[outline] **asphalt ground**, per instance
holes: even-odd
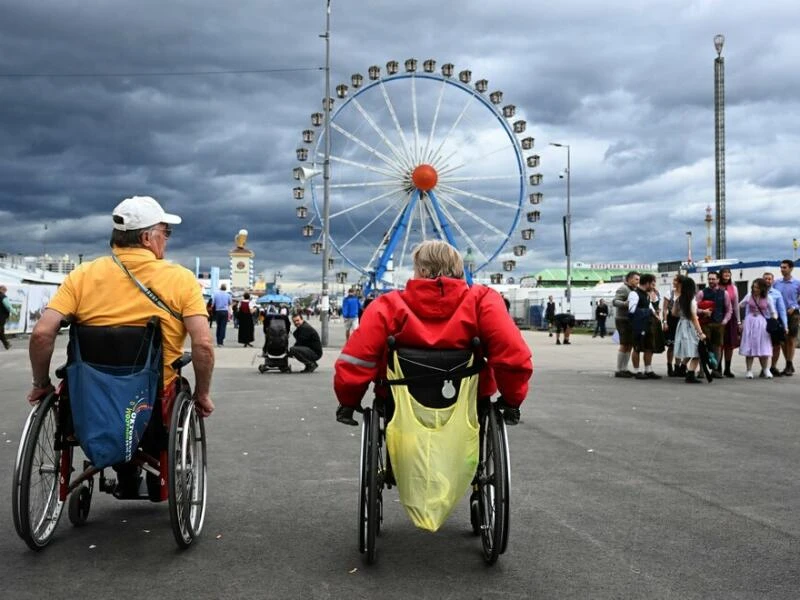
[[[466,498],[436,535],[415,529],[397,501],[396,489],[385,492],[385,517],[376,564],[367,567],[357,549],[357,490],[360,430],[335,423],[331,372],[339,347],[329,347],[315,374],[257,373],[256,351],[235,346],[232,329],[225,347],[218,350],[212,392],[218,409],[208,421],[209,493],[207,520],[201,538],[187,551],[178,550],[172,536],[166,504],[122,500],[96,492],[87,525],[74,529],[64,514],[52,543],[40,553],[31,552],[16,535],[10,514],[12,470],[21,428],[28,411],[24,398],[30,379],[25,339],[0,356],[0,494],[8,508],[0,522],[0,596],[8,599],[143,597],[320,599],[353,598],[554,598],[731,599],[800,597],[800,377],[745,381],[742,359],[736,358],[740,378],[687,386],[682,380],[638,381],[612,378],[616,350],[610,341],[575,335],[571,346],[556,346],[546,333],[524,332],[534,352],[535,374],[520,424],[510,430],[512,470],[510,543],[494,567],[483,565],[479,540],[471,535]],[[340,346],[344,338],[340,323],[331,324],[332,346]],[[65,336],[60,336],[56,353],[64,357]],[[658,356],[657,371],[665,372],[663,356]]]

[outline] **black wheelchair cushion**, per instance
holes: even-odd
[[[454,349],[446,350],[410,348],[400,348],[395,350],[403,373],[403,379],[412,380],[405,384],[416,401],[429,408],[445,408],[453,405],[457,399],[457,394],[452,398],[447,398],[442,395],[442,389],[446,380],[450,380],[456,391],[460,390],[460,384],[465,375],[463,373],[473,355],[472,350]],[[454,377],[447,377],[446,372],[454,372]],[[483,360],[476,356],[475,361]]]
[[[160,348],[162,343],[160,321],[152,323],[154,316],[146,326],[88,326],[77,324],[73,324],[70,330],[70,336],[77,335],[83,360],[92,363],[113,366],[141,366],[146,362],[148,349],[152,338],[156,348]],[[68,362],[72,362],[71,349],[68,349]]]

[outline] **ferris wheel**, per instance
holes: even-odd
[[[536,233],[530,224],[539,221],[542,193],[527,191],[541,183],[538,155],[524,153],[534,148],[534,137],[524,137],[526,124],[513,104],[503,104],[503,91],[488,92],[488,80],[480,79],[471,84],[472,72],[464,69],[456,75],[454,65],[446,62],[437,73],[435,60],[425,60],[419,72],[416,59],[407,59],[404,72],[397,61],[388,61],[384,75],[378,65],[369,67],[367,80],[359,73],[351,75],[350,85],[337,85],[338,108],[333,98],[323,99],[323,111],[330,111],[329,245],[367,281],[367,289],[394,287],[405,282],[412,270],[411,252],[418,243],[427,239],[444,239],[463,253],[468,280],[477,272],[501,265],[504,271],[512,271]],[[312,239],[311,250],[316,254],[323,252],[323,183],[321,175],[325,156],[324,113],[311,114],[312,129],[303,130],[303,145],[295,150],[301,166],[293,171],[299,183],[293,190],[298,218],[307,221],[302,228],[303,236]],[[503,273],[491,274],[492,281],[502,281]],[[527,220],[526,227],[517,232],[521,219]],[[504,250],[513,239],[511,251]]]

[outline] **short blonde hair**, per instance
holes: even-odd
[[[463,260],[458,251],[445,241],[435,240],[428,240],[419,244],[414,250],[412,256],[415,272],[418,277],[433,279],[441,276],[460,279],[464,279],[464,267]]]

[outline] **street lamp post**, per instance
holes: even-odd
[[[325,39],[325,98],[323,102],[324,116],[324,139],[323,186],[323,208],[322,225],[323,229],[322,238],[323,247],[322,258],[322,282],[320,319],[321,317],[321,344],[327,347],[329,338],[329,322],[330,308],[328,284],[328,271],[329,267],[328,260],[330,252],[329,235],[330,189],[330,118],[332,109],[330,97],[330,30],[331,0],[327,0],[326,7],[326,32],[320,36]]]
[[[567,156],[566,182],[567,186],[566,214],[564,218],[564,232],[565,244],[566,264],[567,268],[566,275],[566,290],[567,310],[571,312],[571,289],[572,285],[571,276],[571,166],[570,145],[566,144],[551,142],[550,145],[555,147],[566,148]]]

